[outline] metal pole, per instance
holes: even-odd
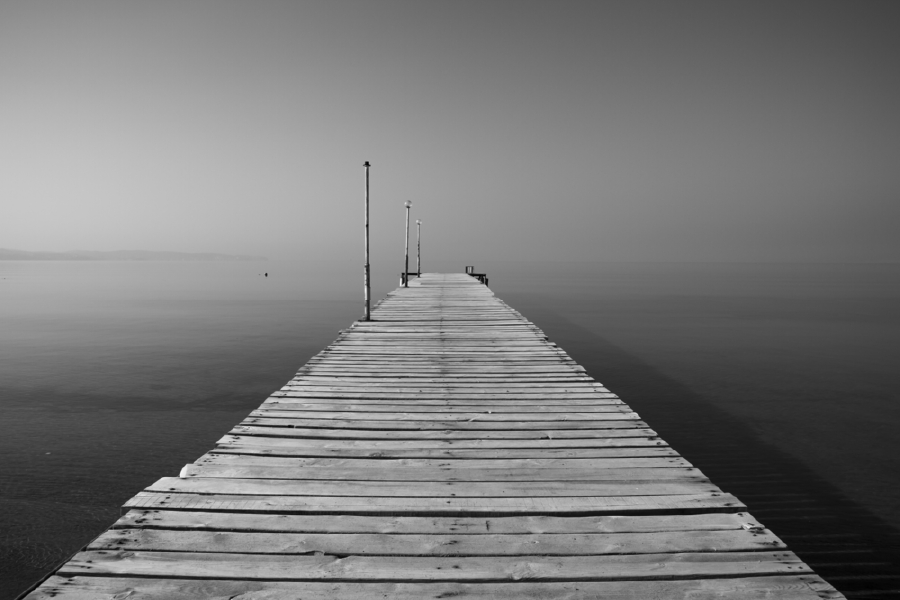
[[[404,287],[408,287],[408,278],[409,270],[408,272],[409,230],[409,217],[410,213],[411,201],[405,201],[406,213],[406,225],[405,248],[405,261],[404,274],[403,279]]]
[[[363,165],[365,169],[365,226],[364,230],[365,244],[364,288],[364,297],[365,303],[363,321],[370,321],[370,268],[369,245],[369,173],[370,163],[366,160]]]
[[[416,220],[417,228],[417,277],[421,277],[421,226],[422,220]]]

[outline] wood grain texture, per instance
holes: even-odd
[[[387,496],[314,496],[187,493],[143,491],[125,503],[125,508],[151,508],[173,510],[191,510],[299,514],[338,514],[424,516],[481,516],[550,515],[561,516],[651,514],[744,511],[747,507],[730,494],[660,495],[494,497],[458,497],[452,496],[430,497]]]
[[[302,581],[419,582],[491,582],[575,580],[594,581],[645,580],[797,574],[811,574],[811,569],[788,551],[641,554],[631,555],[545,557],[537,556],[446,557],[406,556],[402,557],[355,555],[341,556],[306,553],[285,555],[200,552],[101,551],[82,551],[57,571],[60,576],[96,575]]]
[[[162,530],[137,528],[108,530],[88,545],[87,550],[248,553],[257,554],[298,554],[321,553],[340,556],[463,556],[467,557],[522,556],[578,556],[696,552],[770,551],[785,548],[784,544],[770,532],[751,533],[745,530],[664,532],[611,534],[607,533],[581,534],[558,533],[522,534],[485,534],[477,535],[455,534],[367,534],[242,532]]]
[[[709,513],[651,516],[625,516],[619,515],[578,517],[530,516],[481,518],[461,517],[412,517],[390,516],[249,514],[157,510],[130,510],[114,524],[113,528],[141,528],[175,530],[230,531],[303,533],[370,533],[393,534],[457,534],[476,535],[499,534],[520,534],[644,533],[689,531],[764,530],[763,526],[747,513]]]
[[[803,575],[677,580],[588,582],[584,581],[557,582],[523,581],[512,583],[396,583],[247,581],[202,579],[141,578],[93,576],[53,577],[36,592],[28,596],[28,600],[157,600],[194,600],[201,598],[220,600],[381,600],[595,600],[730,600],[820,600],[843,598],[833,588],[816,575]]]

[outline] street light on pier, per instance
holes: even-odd
[[[365,301],[363,321],[371,321],[370,312],[370,268],[369,245],[369,173],[370,163],[366,160],[363,165],[365,170],[365,209],[364,228],[365,250],[364,281],[364,301]]]
[[[421,277],[421,225],[422,221],[417,219],[416,221],[417,227],[417,277]]]
[[[404,287],[408,287],[408,256],[409,250],[408,246],[409,238],[409,222],[410,210],[412,203],[411,201],[406,201],[404,205],[406,208],[406,226],[405,249],[405,263],[403,281]]]

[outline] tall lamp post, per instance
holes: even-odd
[[[417,277],[421,277],[421,225],[422,221],[417,219],[416,221],[417,227]]]
[[[405,248],[405,263],[403,280],[404,284],[404,287],[408,287],[408,273],[409,275],[408,266],[409,224],[409,220],[411,204],[411,201],[406,201],[404,205],[406,208],[406,225]]]
[[[369,246],[369,173],[370,163],[366,160],[363,165],[365,170],[365,212],[364,227],[365,249],[364,282],[364,297],[365,303],[363,321],[370,321],[370,269]]]

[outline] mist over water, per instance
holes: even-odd
[[[735,494],[809,563],[849,562],[836,546],[863,548],[872,563],[893,560],[900,528],[900,409],[895,351],[900,341],[900,265],[843,265],[559,263],[486,263],[475,266],[489,275],[493,292],[534,322],[595,377],[624,398],[659,434],[727,491]],[[361,266],[352,263],[240,262],[236,263],[0,262],[0,420],[5,426],[0,442],[0,599],[12,598],[107,527],[124,501],[160,477],[170,476],[198,457],[362,313]],[[376,265],[374,300],[396,286],[393,270]],[[425,262],[427,271],[462,271],[464,265]],[[831,570],[839,590],[847,570]]]

